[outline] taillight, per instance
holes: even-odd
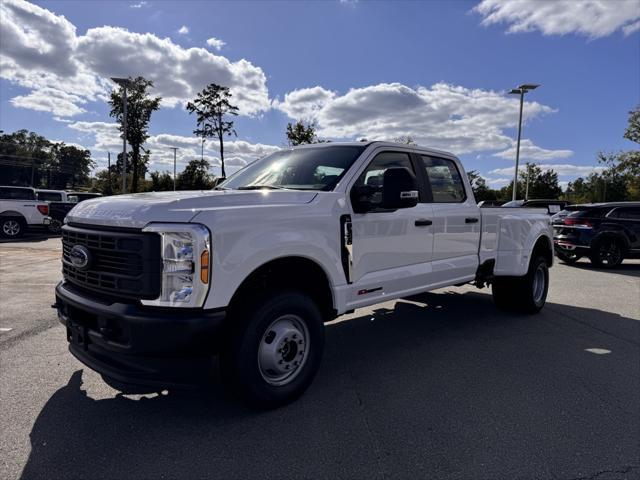
[[[564,220],[564,224],[570,226],[576,226],[583,227],[592,228],[592,224],[587,220],[579,218],[575,218],[567,217]]]
[[[39,212],[43,215],[48,215],[49,213],[49,206],[47,205],[37,205],[37,208]]]

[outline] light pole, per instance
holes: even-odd
[[[540,85],[534,84],[524,84],[515,88],[508,92],[510,94],[516,94],[520,95],[520,100],[519,121],[517,142],[516,155],[516,161],[512,196],[512,200],[515,201],[517,197],[517,183],[519,162],[520,144],[521,140],[522,122],[523,106],[524,96],[528,91],[536,89]]]
[[[122,185],[122,193],[125,194],[126,192],[126,181],[127,159],[127,88],[129,84],[130,80],[127,78],[121,78],[113,77],[110,79],[123,88],[123,162]]]
[[[175,192],[176,188],[176,154],[178,147],[170,147],[170,149],[172,149],[174,153],[174,157],[173,174],[173,189]]]

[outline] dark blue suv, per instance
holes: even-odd
[[[554,225],[554,241],[556,254],[558,258],[566,263],[573,263],[584,256],[588,256],[594,265],[600,267],[614,267],[620,265],[625,258],[640,258],[640,202],[622,202],[618,203],[604,203],[577,205],[571,207],[572,212]]]

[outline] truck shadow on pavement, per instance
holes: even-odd
[[[380,308],[372,314],[339,320],[327,327],[327,351],[317,380],[301,399],[286,407],[266,412],[255,412],[226,397],[217,383],[207,392],[170,392],[164,395],[129,398],[125,396],[94,400],[83,389],[83,370],[74,372],[66,385],[53,394],[40,413],[31,431],[31,453],[21,478],[367,478],[378,477],[403,478],[570,478],[609,469],[634,469],[640,436],[636,406],[640,389],[638,320],[596,310],[549,303],[538,316],[516,316],[495,310],[489,296],[479,293],[424,294],[396,303],[394,310]],[[612,351],[607,355],[595,355],[584,350],[595,347]]]

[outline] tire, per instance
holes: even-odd
[[[543,307],[546,301],[549,283],[549,272],[547,263],[544,257],[535,257],[530,263],[528,271],[526,275],[522,277],[498,277],[494,279],[492,286],[493,299],[496,306],[502,309],[516,311],[530,314],[539,312]]]
[[[311,384],[320,365],[324,344],[324,327],[320,310],[310,297],[295,291],[278,291],[257,301],[243,310],[231,315],[230,321],[238,323],[232,328],[230,341],[220,354],[220,370],[223,383],[235,394],[252,405],[262,408],[272,408],[286,404],[298,398]]]
[[[571,265],[576,263],[583,256],[574,252],[576,251],[568,251],[557,249],[555,252],[556,255],[563,263]]]
[[[614,268],[620,265],[624,259],[624,246],[621,241],[614,239],[603,239],[595,243],[591,250],[590,260],[593,265],[600,268]]]
[[[22,219],[14,217],[8,217],[0,219],[0,234],[5,238],[18,238],[24,235],[25,228],[25,223]]]

